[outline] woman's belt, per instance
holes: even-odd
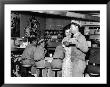
[[[35,60],[33,61],[38,62],[45,59],[40,59],[39,60]]]
[[[59,59],[63,60],[63,58],[52,58],[55,59]]]
[[[33,60],[36,62],[42,61],[40,60]]]
[[[22,60],[28,60],[26,59],[30,60],[33,58],[22,58]]]

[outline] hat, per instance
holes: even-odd
[[[39,44],[45,41],[43,40],[45,39],[42,39],[37,43]]]

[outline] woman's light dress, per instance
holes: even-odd
[[[72,77],[72,63],[70,57],[71,59],[71,47],[67,47],[63,46],[65,50],[65,58],[63,59],[62,70],[62,77]]]

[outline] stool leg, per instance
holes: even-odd
[[[26,69],[27,68],[23,67],[23,73],[22,71],[23,77],[24,77],[28,76],[27,75]]]
[[[26,68],[26,77],[28,77],[29,76],[28,71],[30,69]]]
[[[57,71],[55,71],[55,77],[57,77]]]
[[[48,69],[46,68],[42,70],[42,77],[47,77],[48,71]]]
[[[40,73],[39,72],[39,77],[42,77],[42,69],[39,69]]]

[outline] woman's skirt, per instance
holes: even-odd
[[[72,63],[70,59],[71,58],[64,58],[62,66],[62,77],[72,77]]]

